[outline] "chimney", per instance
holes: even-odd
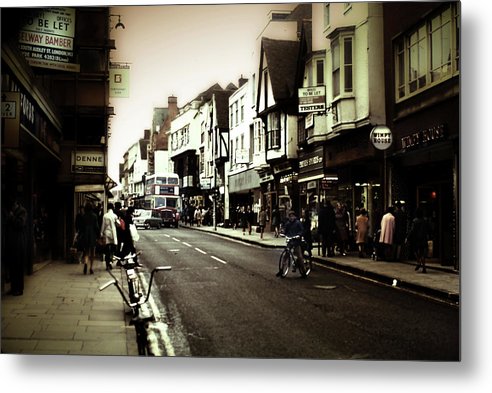
[[[248,79],[243,77],[243,75],[241,75],[241,77],[239,79],[238,84],[239,88],[243,86],[243,85],[247,83]]]
[[[145,131],[144,129],[144,139],[146,140],[150,140],[150,129],[146,129]]]
[[[168,99],[168,115],[171,119],[172,120],[177,116],[178,112],[177,101],[177,97],[173,96],[169,96]]]

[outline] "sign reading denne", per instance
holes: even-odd
[[[299,113],[304,113],[325,111],[326,107],[326,92],[325,86],[318,86],[314,87],[307,87],[298,89],[299,108]]]
[[[104,152],[90,151],[77,151],[72,153],[72,172],[79,173],[105,173],[105,161]]]

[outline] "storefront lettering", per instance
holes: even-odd
[[[437,126],[431,127],[427,129],[417,131],[406,136],[401,138],[402,149],[407,149],[417,147],[420,145],[429,143],[443,139],[445,137],[444,126],[443,124]]]
[[[319,164],[323,162],[323,157],[321,156],[315,156],[303,160],[299,162],[299,166],[300,168],[304,168],[310,166]]]

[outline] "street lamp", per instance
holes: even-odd
[[[110,14],[109,17],[118,17],[118,21],[114,27],[114,29],[116,29],[120,28],[125,29],[125,25],[121,22],[121,15]]]

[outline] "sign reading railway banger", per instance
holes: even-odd
[[[47,8],[27,9],[22,13],[21,28],[19,32],[19,48],[31,66],[74,72],[79,72],[80,68],[79,64],[75,64],[74,48],[75,26],[75,8],[52,7],[54,8]]]
[[[326,107],[326,91],[325,86],[318,86],[314,87],[307,87],[298,89],[299,108],[299,113],[321,112],[325,111]]]

